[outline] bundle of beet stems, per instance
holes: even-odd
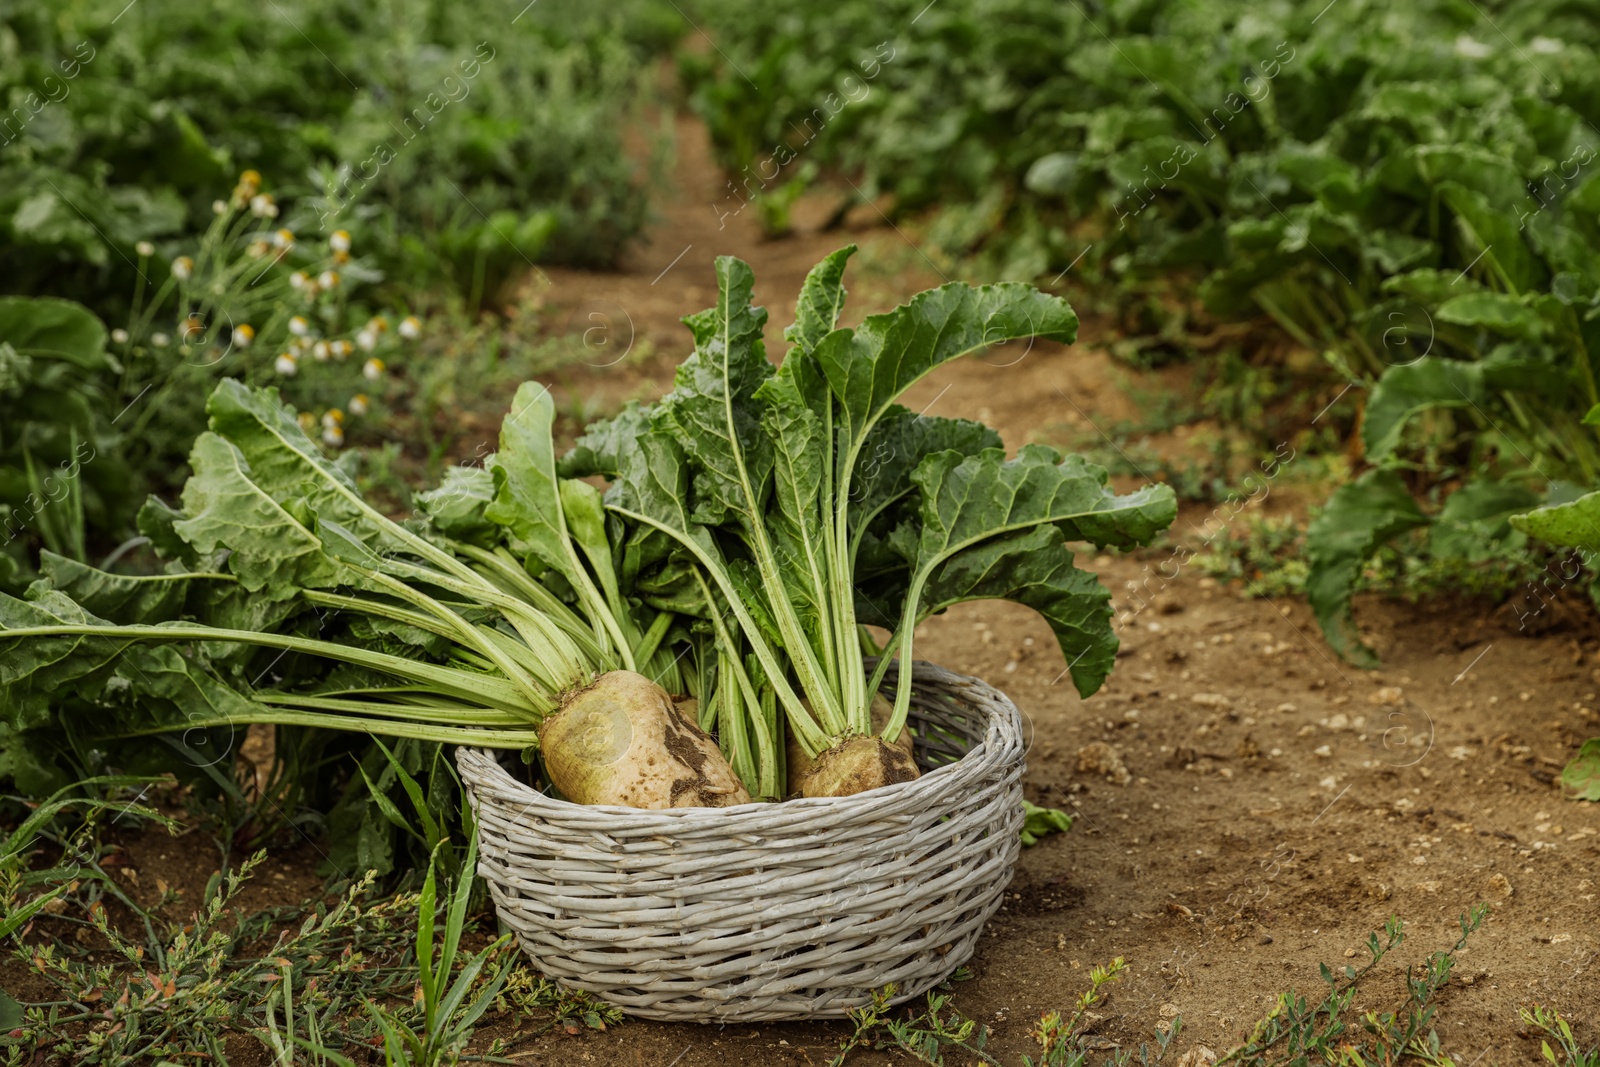
[[[502,426],[499,452],[480,468],[454,468],[408,523],[391,521],[362,498],[345,467],[325,457],[273,394],[225,381],[209,401],[210,430],[196,442],[180,511],[151,500],[140,527],[168,562],[163,574],[127,578],[48,556],[27,599],[0,598],[0,713],[19,730],[66,723],[96,739],[255,722],[338,728],[435,741],[537,751],[553,787],[573,802],[668,807],[857,793],[917,775],[905,726],[911,688],[899,684],[893,705],[878,693],[892,662],[910,663],[917,623],[959,601],[997,597],[1029,604],[1049,620],[1084,696],[1099,688],[1115,658],[1108,594],[1093,575],[1075,568],[1068,541],[1124,548],[1146,543],[1173,520],[1173,495],[1160,485],[1116,496],[1100,467],[1033,445],[1008,460],[994,431],[974,422],[917,415],[895,403],[907,388],[948,360],[1034,337],[1071,342],[1077,319],[1065,302],[1020,285],[944,286],[851,330],[837,328],[847,247],[807,276],[781,368],[767,361],[749,267],[729,257],[718,261],[718,306],[685,319],[697,345],[665,399],[593,427],[559,464],[552,444],[553,402],[543,385],[524,384]],[[865,655],[883,653],[869,676]]]

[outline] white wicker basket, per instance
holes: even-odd
[[[1019,852],[1024,748],[1020,716],[1009,699],[986,683],[917,661],[911,715],[920,779],[849,797],[658,811],[564,803],[515,781],[489,751],[462,748],[456,758],[477,817],[481,875],[487,880],[498,912],[540,971],[570,988],[587,990],[637,1016],[675,1021],[740,1022],[837,1016],[869,1002],[873,991],[894,982],[897,1002],[915,997],[943,980],[971,956],[981,928],[999,907]]]

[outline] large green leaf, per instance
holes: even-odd
[[[1511,525],[1517,529],[1551,544],[1580,548],[1591,552],[1600,551],[1600,492],[1592,492],[1571,502],[1538,508],[1510,518]]]
[[[1525,486],[1506,482],[1480,479],[1466,483],[1447,498],[1428,534],[1430,552],[1437,558],[1483,562],[1501,557],[1525,543],[1525,535],[1511,528],[1508,518],[1539,503],[1539,497]]]
[[[207,432],[198,437],[190,460],[194,473],[183,490],[185,518],[174,523],[172,528],[203,557],[228,549],[228,568],[250,592],[265,590],[280,597],[299,587],[330,588],[348,577],[347,571],[328,556],[319,537],[256,482],[253,469],[237,446],[215,433]]]
[[[1065,301],[1016,282],[974,288],[953,283],[921,293],[891,312],[867,317],[857,329],[835,331],[818,344],[815,353],[841,408],[846,450],[853,449],[907,389],[942,363],[994,346],[1033,336],[1068,344],[1076,339],[1078,318]]]
[[[1097,691],[1112,669],[1119,643],[1111,625],[1110,593],[1093,573],[1075,568],[1073,553],[1064,546],[1059,530],[1047,525],[1016,534],[984,541],[945,560],[931,575],[924,591],[923,617],[960,602],[984,599],[1012,600],[1033,608],[1049,623],[1069,666],[1070,673],[1081,696],[1086,697]]]
[[[912,577],[897,641],[900,662],[910,662],[915,623],[931,606],[927,588],[949,560],[993,540],[1044,527],[1052,538],[1126,548],[1148,543],[1171,524],[1176,515],[1175,495],[1168,485],[1148,486],[1120,497],[1107,486],[1107,472],[1076,454],[1064,457],[1044,445],[1027,445],[1008,461],[1001,449],[986,449],[970,457],[949,450],[926,457],[911,478],[920,491],[919,524],[899,527],[890,541],[912,564]],[[1001,562],[1045,585],[1034,594],[1071,631],[1070,642],[1079,661],[1074,679],[1082,692],[1094,692],[1108,668],[1106,634],[1097,633],[1093,615],[1104,606],[1070,570],[1070,554],[1046,552],[1042,535],[1039,542],[1013,541],[1014,548],[1033,548],[1032,556],[1008,552],[974,555],[970,567],[957,567],[945,596],[959,595],[962,587],[1017,588],[1004,573],[986,577],[988,568]],[[902,687],[886,737],[894,738],[909,709],[908,687]]]
[[[571,450],[561,459],[558,472],[563,477],[585,477],[595,475],[615,478],[620,470],[623,457],[632,446],[635,438],[646,431],[650,424],[650,412],[631,400],[619,414],[612,418],[589,425]]]
[[[179,573],[143,576],[115,575],[46,551],[41,554],[41,572],[54,588],[64,593],[88,612],[102,619],[119,624],[152,623],[177,620],[185,616],[192,593],[197,601],[211,599],[197,589],[201,586],[212,586],[212,597],[220,589],[233,589],[238,583],[232,576],[218,573]]]
[[[911,477],[921,492],[921,527],[916,552],[919,567],[927,569],[936,562],[983,539],[1045,523],[1055,525],[1067,539],[1124,549],[1146,544],[1168,527],[1176,515],[1175,495],[1168,485],[1150,485],[1122,496],[1107,486],[1107,471],[1076,454],[1064,456],[1044,445],[1026,445],[1009,461],[1000,449],[987,449],[969,457],[950,450],[929,455]]]
[[[1456,213],[1457,224],[1479,256],[1479,269],[1497,273],[1502,284],[1520,294],[1548,283],[1548,273],[1533,254],[1522,236],[1516,216],[1497,209],[1480,193],[1453,181],[1442,181],[1437,187],[1446,204]]]
[[[912,476],[924,458],[936,452],[950,450],[965,456],[1002,446],[998,432],[975,421],[922,415],[896,405],[888,409],[869,434],[858,458],[851,486],[850,527],[852,533],[861,529],[886,508],[913,490]]]
[[[348,529],[379,554],[405,551],[418,552],[438,563],[445,555],[407,532],[366,503],[349,474],[327,458],[301,428],[290,410],[281,403],[276,389],[253,389],[234,379],[222,379],[207,402],[211,430],[220,435],[243,457],[251,479],[262,495],[281,503],[302,499],[322,518]]]
[[[1402,480],[1390,469],[1374,469],[1336,490],[1307,531],[1308,566],[1307,595],[1327,641],[1340,656],[1365,668],[1378,666],[1377,656],[1359,640],[1351,610],[1353,590],[1365,562],[1380,546],[1402,533],[1429,523]]]
[[[754,277],[747,263],[725,255],[715,261],[719,290],[716,306],[684,319],[696,341],[695,352],[676,369],[673,392],[658,405],[654,426],[671,429],[684,452],[695,461],[692,476],[695,518],[702,523],[718,524],[736,514],[753,527],[757,523],[773,465],[771,445],[760,426],[760,409],[753,399],[757,389],[775,372],[765,356],[762,334],[767,318],[766,310],[750,306]]]
[[[17,731],[46,723],[52,700],[66,696],[81,684],[96,685],[110,675],[118,656],[130,642],[98,636],[73,636],[42,639],[7,639],[6,631],[48,626],[93,624],[101,622],[58,591],[42,590],[28,602],[0,593],[0,719]]]
[[[785,330],[785,338],[803,352],[810,353],[836,326],[846,295],[843,283],[843,276],[848,259],[857,251],[856,245],[848,245],[832,253],[808,272],[797,302],[795,322]]]
[[[1471,292],[1454,296],[1440,305],[1435,315],[1441,321],[1461,325],[1483,327],[1521,340],[1538,341],[1546,333],[1543,321],[1535,310],[1516,297],[1507,294],[1486,292]]]
[[[110,361],[105,351],[106,331],[99,319],[86,308],[70,301],[44,297],[0,297],[0,340],[24,355],[40,355],[65,360],[86,369],[95,370],[110,366]]]
[[[1479,407],[1485,402],[1482,364],[1426,357],[1413,363],[1388,368],[1376,384],[1365,412],[1362,430],[1364,447],[1369,461],[1378,462],[1388,457],[1398,447],[1402,432],[1411,418],[1424,411],[1442,407]]]
[[[500,430],[500,446],[492,471],[496,496],[485,512],[487,518],[509,530],[514,552],[533,555],[546,565],[566,574],[573,563],[563,512],[552,437],[554,402],[547,386],[528,381],[520,386]]]

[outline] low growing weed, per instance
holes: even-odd
[[[1575,1036],[1569,1023],[1559,1012],[1538,1004],[1520,1010],[1521,1019],[1526,1026],[1538,1029],[1556,1042],[1554,1048],[1549,1039],[1541,1041],[1541,1051],[1544,1059],[1556,1067],[1600,1067],[1600,1045],[1594,1045],[1585,1052]]]
[[[1248,1038],[1219,1057],[1182,1060],[1225,1067],[1307,1067],[1312,1064],[1366,1067],[1465,1067],[1470,1061],[1456,1059],[1444,1049],[1436,1028],[1437,998],[1450,979],[1457,956],[1488,915],[1487,905],[1480,905],[1459,917],[1459,936],[1449,948],[1432,953],[1422,963],[1404,970],[1405,996],[1390,1010],[1352,1011],[1356,992],[1405,939],[1404,922],[1395,917],[1367,939],[1368,962],[1359,967],[1348,965],[1338,972],[1324,963],[1319,970],[1328,992],[1317,1002],[1291,990],[1280,995],[1273,1009],[1250,1029]],[[951,1008],[949,992],[929,993],[925,1009],[893,1018],[893,986],[881,990],[873,1004],[850,1014],[855,1031],[842,1042],[830,1067],[842,1067],[857,1049],[899,1052],[920,1064],[943,1067],[952,1053],[962,1057],[957,1062],[1004,1067],[1004,1062],[988,1051],[991,1029]],[[1122,1049],[1089,1035],[1091,1008],[1105,1001],[1113,984],[1126,976],[1128,966],[1121,957],[1091,971],[1089,989],[1080,996],[1070,1015],[1047,1011],[1029,1034],[1038,1044],[1037,1056],[1025,1053],[1015,1062],[1021,1067],[1145,1067],[1163,1062],[1182,1031],[1182,1018],[1158,1025],[1155,1044]],[[1522,1010],[1523,1023],[1544,1032],[1543,1057],[1554,1067],[1600,1067],[1600,1047],[1584,1050],[1561,1014],[1540,1004]],[[1092,1061],[1094,1051],[1115,1048]]]
[[[949,1007],[950,993],[929,992],[925,1010],[902,1019],[891,1018],[892,984],[877,993],[872,1005],[850,1013],[854,1031],[841,1045],[829,1067],[843,1067],[852,1052],[859,1049],[890,1050],[908,1055],[914,1062],[943,1067],[947,1052],[964,1052],[976,1057],[972,1062],[997,1066],[1003,1063],[985,1050],[991,1035],[989,1028]],[[1023,1054],[1020,1067],[1088,1067],[1090,1054],[1097,1045],[1089,1036],[1090,1009],[1107,998],[1107,988],[1126,974],[1126,962],[1119,956],[1108,965],[1091,969],[1089,989],[1080,996],[1071,1015],[1064,1019],[1058,1011],[1045,1012],[1029,1035],[1038,1043],[1038,1058]],[[1141,1043],[1137,1053],[1122,1049],[1102,1063],[1119,1066],[1136,1064],[1149,1065],[1161,1062],[1183,1026],[1180,1018],[1165,1030],[1158,1030],[1154,1050]]]
[[[265,856],[260,852],[236,868],[213,876],[199,908],[185,920],[168,920],[162,914],[177,897],[169,891],[150,909],[143,909],[103,873],[62,896],[67,906],[49,909],[52,922],[65,924],[77,936],[18,941],[14,954],[50,987],[49,999],[13,1007],[10,1034],[0,1038],[0,1063],[118,1064],[206,1056],[221,1064],[258,1040],[276,1064],[350,1064],[382,1056],[390,1064],[447,1064],[460,1062],[477,1023],[489,1010],[515,1012],[516,1023],[543,1017],[531,1033],[555,1026],[603,1029],[621,1013],[534,976],[506,937],[483,937],[468,908],[472,882],[461,878],[443,892],[435,864],[419,891],[378,898],[373,874],[346,886],[329,900],[241,915],[240,894]],[[487,1058],[504,1050],[504,1040],[486,1049]],[[476,856],[470,848],[463,866],[471,871]],[[465,941],[483,945],[469,955]]]

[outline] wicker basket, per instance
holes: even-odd
[[[710,809],[645,810],[564,803],[515,781],[489,751],[462,748],[456,758],[477,816],[480,873],[488,882],[497,910],[541,972],[570,987],[587,990],[637,1016],[674,1021],[741,1022],[838,1016],[870,1001],[872,991],[894,982],[897,1001],[913,998],[940,982],[970,957],[982,927],[998,908],[1019,852],[1024,748],[1019,711],[1002,693],[982,682],[917,661],[910,717],[922,778],[854,796]]]

